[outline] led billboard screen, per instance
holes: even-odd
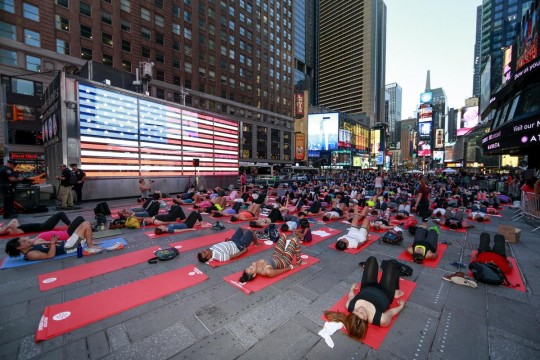
[[[538,30],[539,12],[540,10],[537,6],[538,3],[533,1],[532,7],[529,9],[523,17],[520,25],[518,28],[516,46],[517,44],[516,71],[520,69],[531,61],[538,57]]]
[[[421,122],[423,123],[419,123],[419,132],[420,138],[428,138],[431,136],[432,122]]]
[[[351,166],[352,164],[352,160],[351,151],[349,150],[335,150],[337,151],[332,151],[332,165]]]
[[[479,115],[478,110],[479,110],[478,106],[474,106],[470,107],[465,107],[461,109],[461,123],[460,129],[457,130],[457,136],[461,136],[467,133],[473,128],[478,125],[479,121]]]
[[[179,176],[196,174],[192,159],[200,159],[199,173],[206,175],[236,175],[238,171],[238,124],[235,122],[186,110],[91,86],[79,84],[79,111],[81,154],[81,163],[88,176],[99,177],[140,176]]]
[[[312,114],[308,115],[308,152],[314,150],[314,151],[327,150],[334,150],[338,149],[338,137],[339,113],[326,113],[324,114]]]
[[[428,141],[420,141],[418,145],[418,156],[423,157],[431,156],[431,147]]]

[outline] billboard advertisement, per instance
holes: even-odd
[[[444,138],[444,130],[442,129],[436,129],[435,132],[435,148],[439,149],[443,148]]]
[[[444,155],[444,151],[433,151],[433,160],[438,163],[443,163]]]
[[[370,167],[369,160],[369,155],[365,154],[367,155],[357,155],[353,156],[353,167],[357,167],[359,168],[366,169]]]
[[[432,97],[432,92],[423,92],[425,93],[421,93],[420,98],[420,103],[422,104],[431,103],[432,101],[433,95]]]
[[[302,92],[299,92],[295,93],[295,118],[303,118],[304,114],[304,104],[305,106],[304,99],[304,93]]]
[[[538,57],[538,28],[539,14],[538,1],[534,1],[531,7],[523,17],[520,26],[518,26],[518,31],[516,43],[517,47],[516,62],[516,72],[533,60]]]
[[[339,113],[326,113],[324,114],[312,114],[308,115],[308,151],[334,150],[338,150],[338,137]]]
[[[352,164],[352,160],[351,151],[349,150],[334,150],[336,151],[332,151],[332,164],[338,166],[351,166]]]
[[[301,161],[305,159],[305,134],[301,133],[295,133],[295,160],[299,160]]]
[[[339,142],[339,146],[346,147],[348,148],[351,147],[351,132],[348,130],[343,129],[339,129],[339,134],[338,138]]]
[[[483,113],[488,106],[490,102],[491,91],[490,88],[491,64],[491,58],[490,56],[481,74],[481,78],[480,80],[481,84],[480,105],[480,113]]]
[[[465,107],[461,109],[461,123],[460,129],[457,130],[457,136],[461,136],[467,133],[473,128],[478,125],[480,117],[478,111],[478,106],[474,106],[470,107]]]
[[[423,138],[427,138],[431,137],[432,123],[433,122],[421,122],[423,123],[419,123],[419,134],[421,139]]]
[[[419,122],[424,122],[433,120],[432,119],[432,107],[427,107],[423,108],[420,108],[419,111]]]
[[[379,129],[375,129],[371,130],[371,137],[370,150],[371,154],[378,154],[378,153],[381,149],[380,150],[381,144],[381,130]]]
[[[420,157],[424,157],[431,156],[431,147],[428,141],[420,141],[418,145],[418,156]]]
[[[501,84],[503,85],[508,81],[510,80],[512,75],[511,70],[512,70],[511,66],[512,60],[512,46],[509,46],[503,50],[503,60],[502,79]]]
[[[445,146],[444,155],[444,162],[451,162],[453,161],[454,145],[456,144],[453,144]]]

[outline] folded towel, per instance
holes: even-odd
[[[343,327],[343,323],[339,322],[325,322],[325,324],[323,328],[318,334],[320,336],[324,339],[326,343],[330,348],[334,348],[334,343],[332,339],[331,340],[331,335]]]

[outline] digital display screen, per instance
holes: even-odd
[[[461,109],[461,125],[458,131],[458,135],[462,134],[468,131],[478,125],[479,121],[479,110],[478,106],[474,106],[470,107],[465,107]]]
[[[433,151],[433,160],[437,162],[438,163],[442,163],[444,158],[444,151]]]
[[[351,151],[347,150],[338,150],[336,151],[332,151],[332,164],[335,165],[349,166],[352,165],[352,160]]]
[[[327,113],[323,114],[312,114],[308,115],[308,155],[310,150],[333,150],[338,149],[338,137],[339,115],[338,113]]]
[[[431,148],[430,144],[426,141],[420,141],[418,145],[418,156],[423,157],[431,156]]]
[[[424,122],[419,124],[419,134],[421,138],[431,137],[432,122]]]
[[[516,71],[520,69],[533,60],[538,57],[538,27],[540,7],[532,6],[525,14],[522,18],[521,24],[519,24],[517,31],[517,37],[516,41],[517,47]],[[539,5],[537,1],[535,5]]]
[[[235,122],[192,112],[150,101],[86,85],[79,84],[79,107],[81,146],[81,163],[88,176],[101,177],[130,176],[171,176],[194,175],[197,169],[201,175],[236,175],[238,171],[238,126]],[[193,166],[193,159],[200,159],[200,165],[196,170]]]

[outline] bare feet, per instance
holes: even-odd
[[[397,299],[403,296],[404,294],[404,292],[403,291],[398,289],[399,290],[395,290],[395,294],[394,298]]]

